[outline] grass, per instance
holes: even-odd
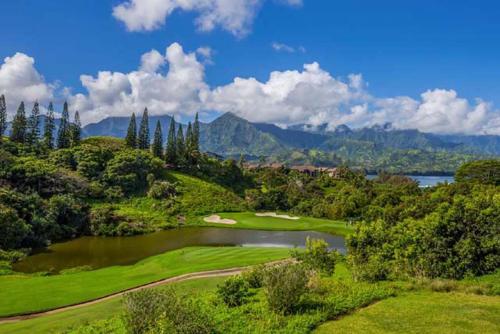
[[[0,334],[6,334],[10,333],[25,334],[40,333],[38,334],[51,333],[57,333],[88,324],[118,316],[122,311],[122,298],[118,297],[113,299],[96,304],[47,316],[14,323],[0,325]],[[214,289],[226,279],[225,277],[214,277],[180,282],[172,284],[175,290],[184,294],[195,294],[204,291]]]
[[[90,300],[130,288],[166,278],[192,272],[252,265],[284,258],[289,255],[289,249],[271,248],[206,247],[190,247],[151,257],[130,266],[115,266],[91,271],[62,275],[47,276],[9,275],[0,277],[0,316],[6,316],[46,310]]]
[[[251,212],[226,212],[222,213],[218,213],[222,218],[233,219],[238,222],[236,224],[230,225],[210,223],[200,223],[209,226],[247,229],[270,230],[293,231],[298,231],[311,230],[325,232],[338,235],[347,235],[351,233],[353,229],[344,222],[309,217],[301,217],[297,220],[293,220],[275,217],[260,217]],[[199,221],[203,221],[201,217]]]
[[[166,176],[169,181],[177,183],[178,193],[174,200],[158,200],[147,197],[144,195],[139,195],[111,204],[117,209],[116,213],[133,221],[145,223],[154,229],[159,229],[170,226],[177,225],[177,216],[180,215],[186,216],[188,224],[199,215],[209,214],[215,211],[239,211],[243,210],[243,200],[233,192],[219,185],[185,174],[173,171],[169,171]],[[91,204],[96,208],[107,204],[107,203],[96,202]]]
[[[393,298],[387,299],[338,320],[326,323],[318,328],[315,332],[316,334],[329,333],[413,333],[417,334],[424,333],[448,334],[457,333],[500,333],[500,297],[455,293],[439,293],[426,291],[406,294]]]

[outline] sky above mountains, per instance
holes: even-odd
[[[392,122],[396,127],[441,133],[500,134],[500,102],[498,79],[500,75],[500,4],[496,1],[434,1],[360,0],[344,1],[310,0],[110,0],[52,1],[18,0],[2,4],[5,14],[0,23],[0,94],[5,94],[11,116],[22,99],[29,104],[36,100],[46,105],[51,99],[60,105],[67,98],[73,111],[79,110],[84,123],[94,122],[109,116],[128,116],[132,112],[140,113],[146,105],[152,114],[172,114],[182,120],[189,119],[197,112],[202,112],[202,119],[209,120],[221,113],[230,111],[251,121],[274,123],[283,126],[301,123],[316,125],[328,123],[331,128],[343,123],[356,127]]]

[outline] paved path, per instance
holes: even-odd
[[[200,272],[190,273],[161,280],[136,287],[125,290],[102,297],[88,301],[75,304],[52,309],[50,310],[16,316],[0,318],[0,324],[10,323],[30,319],[41,317],[87,306],[95,304],[117,297],[121,296],[126,293],[167,284],[184,281],[195,279],[214,277],[222,277],[240,274],[244,270],[249,268],[247,267],[241,267],[237,268],[233,268]]]

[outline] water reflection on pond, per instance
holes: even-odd
[[[93,268],[100,268],[113,265],[125,265],[132,264],[142,259],[168,251],[189,246],[232,246],[255,247],[304,247],[306,236],[325,239],[331,247],[345,253],[345,243],[343,237],[312,231],[269,231],[222,228],[197,228],[196,227],[162,231],[150,234],[130,237],[82,237],[71,241],[55,244],[28,257],[14,266],[15,270],[20,272],[59,271],[63,269],[87,265]]]

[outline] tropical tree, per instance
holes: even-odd
[[[72,125],[71,123],[71,145],[73,146],[77,146],[80,144],[81,136],[81,123],[79,113],[80,112],[76,111],[74,117],[74,121]]]
[[[139,149],[149,149],[150,144],[149,133],[149,127],[148,112],[147,108],[145,108],[141,121],[138,137],[138,142],[137,144]]]
[[[167,143],[166,150],[166,162],[169,163],[173,164],[177,163],[177,158],[176,141],[175,130],[176,126],[174,118],[172,116],[170,123],[170,124]]]
[[[59,129],[57,137],[57,147],[60,148],[69,148],[71,145],[71,132],[70,128],[69,115],[68,104],[69,103],[65,102],[63,108],[62,116],[61,117]]]
[[[12,123],[12,129],[10,137],[11,141],[20,143],[24,143],[26,139],[26,135],[27,121],[25,111],[25,107],[24,102],[21,102],[18,108],[15,116]]]
[[[54,115],[54,110],[52,102],[50,102],[48,107],[48,111],[46,117],[45,116],[44,131],[44,146],[49,149],[53,149],[54,147],[53,139],[54,139],[55,124]]]
[[[127,132],[125,140],[127,146],[131,148],[136,148],[137,146],[137,131],[136,118],[135,113],[132,113],[127,131]]]
[[[155,131],[154,136],[152,148],[152,152],[155,157],[162,158],[163,156],[163,139],[161,125],[161,124],[159,120],[157,122]]]
[[[27,122],[27,127],[26,142],[30,145],[34,145],[38,142],[39,136],[39,130],[40,116],[39,103],[35,102],[30,116]]]
[[[6,96],[2,95],[0,97],[0,141],[1,141],[3,136],[5,133],[7,126],[7,111],[6,106],[5,97]]]

